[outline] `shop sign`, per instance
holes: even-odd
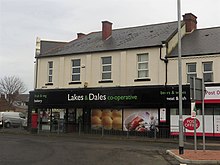
[[[47,94],[34,94],[34,102],[35,104],[39,104],[43,103],[43,100],[47,99]]]
[[[68,96],[68,101],[84,101],[82,100],[89,101],[107,101],[105,100],[110,101],[125,101],[134,100],[138,100],[138,96],[134,95],[109,95],[97,93],[98,94],[92,93],[91,93],[84,95],[78,95],[74,93],[75,94],[67,94]]]
[[[31,92],[30,99],[31,104],[36,106],[43,107],[74,107],[72,106],[79,107],[100,107],[125,106],[142,106],[146,107],[146,105],[150,105],[157,106],[158,104],[162,104],[161,100],[159,93],[159,88],[133,87],[122,87],[116,88],[92,88],[90,89],[86,88],[78,89],[74,89],[42,90],[38,90]]]
[[[186,118],[183,123],[184,127],[189,130],[194,130],[194,118],[188,117],[190,118]],[[196,119],[196,128],[197,130],[200,126],[200,123],[198,119]]]
[[[220,100],[220,87],[206,87],[205,101],[206,100]]]
[[[167,102],[168,101],[178,101],[179,99],[179,92],[177,90],[179,89],[177,88],[173,89],[166,89],[166,91],[162,90],[160,91],[160,95],[163,96],[165,96]],[[184,101],[188,100],[187,97],[188,99],[187,95],[187,91],[182,91],[182,100]]]
[[[173,86],[164,88],[164,86],[158,87],[120,87],[98,88],[62,89],[41,90],[37,90],[30,93],[30,104],[41,107],[86,107],[90,106],[91,107],[105,107],[120,106],[127,107],[131,106],[146,107],[157,107],[166,104],[170,104],[174,105],[178,104],[178,88]],[[183,88],[183,96],[184,104],[189,102],[189,92],[188,88]]]

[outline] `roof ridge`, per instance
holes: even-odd
[[[175,23],[178,21],[172,21],[170,22],[156,23],[154,24],[142,25],[135,26],[122,28],[114,29],[111,31],[119,30],[123,30],[135,28],[138,28],[150,26],[154,26],[168,24]]]

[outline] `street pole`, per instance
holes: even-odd
[[[204,80],[203,78],[202,80],[202,116],[203,130],[203,151],[205,151],[205,121],[204,114],[205,116],[204,109],[205,109],[204,104],[205,91]]]
[[[194,119],[194,150],[196,153],[197,149],[197,142],[196,127],[196,116]],[[194,95],[193,93],[194,97],[193,100],[195,104],[195,107],[193,107],[193,111],[196,106],[196,99],[197,101],[196,92],[196,79],[197,78],[193,77],[193,89],[195,89],[193,91]]]
[[[183,125],[182,108],[182,69],[181,52],[181,4],[180,0],[177,0],[178,19],[178,69],[179,85],[179,154],[184,154],[184,150],[183,133]]]

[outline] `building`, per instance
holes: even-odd
[[[14,107],[9,104],[7,100],[5,95],[4,94],[0,94],[0,112],[9,111],[13,111],[16,109]]]
[[[178,108],[178,95],[176,47],[178,42],[177,37],[177,21],[143,26],[119,29],[112,29],[112,23],[107,21],[102,21],[102,31],[87,34],[79,33],[77,39],[69,42],[62,42],[44,41],[37,39],[36,51],[35,76],[35,90],[30,92],[29,113],[29,117],[33,113],[38,113],[41,119],[41,129],[46,130],[53,131],[57,128],[57,124],[61,122],[64,131],[74,131],[80,123],[83,129],[89,128],[96,129],[103,127],[107,130],[131,131],[148,131],[150,128],[150,119],[153,115],[158,125],[170,131],[171,111]],[[183,15],[182,30],[183,42],[192,36],[197,32],[197,17],[190,13]],[[183,94],[183,105],[184,109],[190,109],[190,101],[189,86],[188,82],[184,79]],[[213,53],[209,54],[186,54],[185,58],[193,62],[193,58],[198,55],[205,56],[212,59]],[[214,85],[220,82],[219,78],[215,77]],[[219,48],[215,55],[219,57]],[[37,120],[32,118],[32,123]],[[220,42],[218,36],[216,42]],[[190,71],[183,74],[191,74]]]
[[[220,41],[220,27],[211,27],[213,28],[200,29],[196,29],[192,32],[190,32],[182,38],[182,64],[183,80],[183,84],[188,84],[191,76],[199,77],[204,79],[206,89],[205,102],[205,128],[206,136],[220,136],[220,76],[219,72],[220,68],[220,47],[219,49]],[[174,84],[178,83],[177,79],[172,79],[172,77],[175,77],[178,73],[176,69],[177,67],[177,48],[176,46],[167,57],[169,62],[168,69],[168,85]],[[202,118],[201,101],[197,101],[197,120],[199,127],[197,131],[197,135],[202,135]],[[178,109],[171,109],[171,125],[176,125],[178,122]],[[190,116],[190,110],[185,109],[183,118],[186,120],[186,124],[187,126],[187,121],[190,122],[192,121],[188,120]],[[191,130],[187,130],[187,135],[193,135],[193,129],[191,126]],[[178,133],[178,128],[171,128],[173,134]],[[196,26],[195,24],[191,26]]]

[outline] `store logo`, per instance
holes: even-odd
[[[124,96],[118,95],[112,96],[108,96],[104,94],[96,93],[97,94],[91,93],[87,94],[89,95],[82,95],[72,94],[68,94],[67,100],[70,101],[85,101],[83,100],[88,101],[106,101],[104,100],[112,101],[127,101],[138,100],[138,96],[128,95],[122,95]]]
[[[189,130],[194,130],[194,122],[194,118],[188,117],[190,118],[186,118],[183,123],[184,127]],[[200,126],[200,123],[198,119],[195,119],[196,121],[196,128],[197,130]]]
[[[74,95],[68,94],[68,101],[81,101],[86,100],[93,101],[93,100],[97,101],[102,100],[100,101],[105,100],[106,100],[106,95],[103,95],[99,93],[95,94],[94,93],[90,93],[87,95],[82,95],[72,94]]]
[[[74,94],[72,95],[68,94],[68,101],[77,101],[84,100],[84,96],[82,95],[78,95]]]

